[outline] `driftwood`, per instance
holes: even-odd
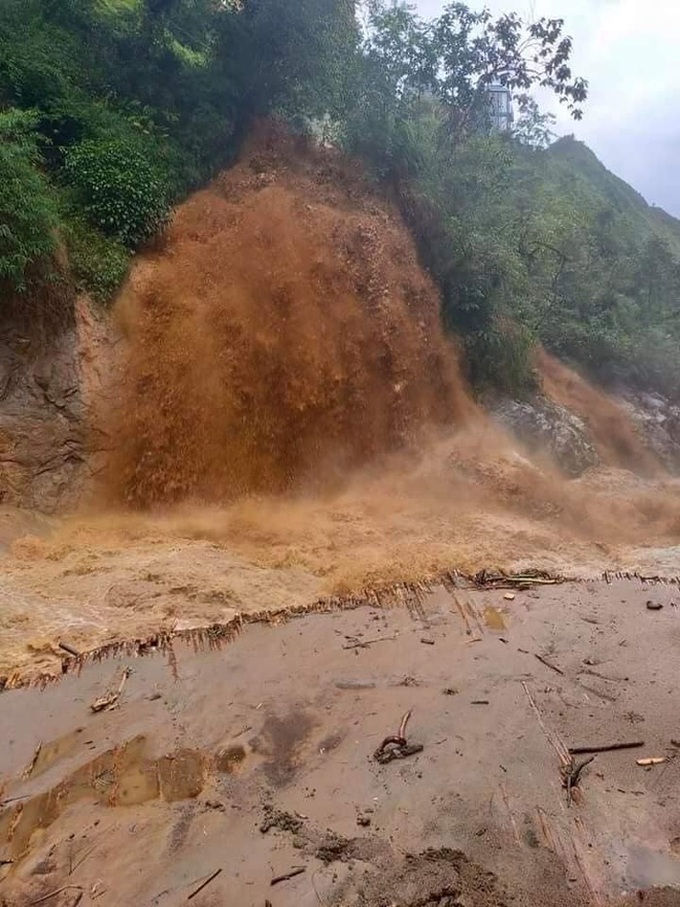
[[[625,742],[597,745],[574,747],[569,747],[569,754],[574,755],[606,752],[644,747],[644,741],[632,741]]]
[[[218,868],[202,883],[190,894],[188,895],[187,900],[191,900],[195,897],[202,891],[222,872],[222,868]]]
[[[296,867],[288,872],[273,878],[270,883],[270,886],[275,886],[281,882],[289,880],[305,872],[306,872],[306,867]]]
[[[535,657],[543,664],[550,669],[559,674],[564,675],[565,673],[562,669],[552,663],[547,659],[539,654],[535,653]]]

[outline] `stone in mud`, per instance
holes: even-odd
[[[529,400],[524,401],[508,400],[498,402],[489,409],[493,418],[516,437],[531,453],[547,452],[561,469],[571,476],[578,476],[599,463],[599,457],[589,437],[587,427],[582,419],[567,409],[538,394]]]

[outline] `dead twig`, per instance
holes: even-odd
[[[367,648],[372,645],[385,641],[393,641],[398,638],[396,634],[386,637],[381,637],[368,640],[359,641],[342,646],[343,650],[348,650],[360,648]]]
[[[521,682],[531,706],[536,715],[537,719],[546,739],[555,750],[562,765],[567,766],[570,764],[571,760],[569,751],[560,737],[555,733],[548,730],[543,720],[542,716],[530,691],[526,682]]]
[[[543,664],[547,667],[560,675],[564,675],[565,673],[562,669],[552,663],[544,657],[534,652],[536,658]]]
[[[574,747],[569,747],[568,751],[570,755],[576,755],[606,752],[644,747],[644,741],[631,741],[625,742],[597,745]]]
[[[9,804],[16,802],[24,801],[32,798],[30,795],[25,795],[23,796],[18,796],[5,799],[0,802],[0,808],[2,808]]]
[[[29,778],[32,774],[34,770],[42,749],[43,744],[42,740],[38,745],[34,753],[31,761],[22,776],[22,779],[25,780]]]
[[[98,843],[96,843],[86,850],[86,852],[77,861],[73,863],[69,870],[69,875],[72,875],[75,870],[81,866],[96,849]]]
[[[582,770],[595,759],[594,755],[576,764],[572,758],[569,764],[560,767],[560,774],[562,778],[562,783],[566,790],[567,794],[567,805],[570,806],[573,798],[573,789],[578,787]]]
[[[412,714],[412,710],[409,710],[403,717],[401,722],[398,736],[404,740],[406,740],[406,728]]]
[[[84,889],[80,886],[72,885],[66,885],[54,890],[47,894],[33,901],[29,902],[28,907],[42,903],[58,895],[59,894],[69,890],[74,890],[79,891],[82,893]]]
[[[191,900],[195,897],[202,891],[222,872],[222,868],[218,868],[202,883],[190,894],[188,895],[187,900]]]
[[[306,867],[296,867],[288,872],[273,878],[270,883],[270,886],[274,886],[280,883],[291,879],[305,872],[306,872]]]

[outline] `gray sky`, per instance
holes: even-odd
[[[573,72],[590,80],[590,92],[583,121],[573,122],[559,105],[555,106],[560,134],[573,133],[592,148],[609,169],[625,179],[653,203],[680,217],[680,111],[677,98],[680,86],[676,84],[680,71],[680,0],[513,0],[466,0],[473,9],[487,5],[494,13],[514,10],[529,19],[545,16],[565,19],[565,31],[574,38]],[[444,0],[412,0],[423,16],[430,17],[439,14],[445,4]]]

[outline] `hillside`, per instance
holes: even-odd
[[[680,221],[659,207],[648,204],[641,194],[606,167],[586,144],[571,137],[563,137],[549,147],[547,154],[551,159],[562,164],[565,176],[571,171],[587,183],[592,192],[600,196],[603,204],[608,204],[619,216],[632,218],[639,237],[652,235],[670,244],[674,253],[680,257]]]

